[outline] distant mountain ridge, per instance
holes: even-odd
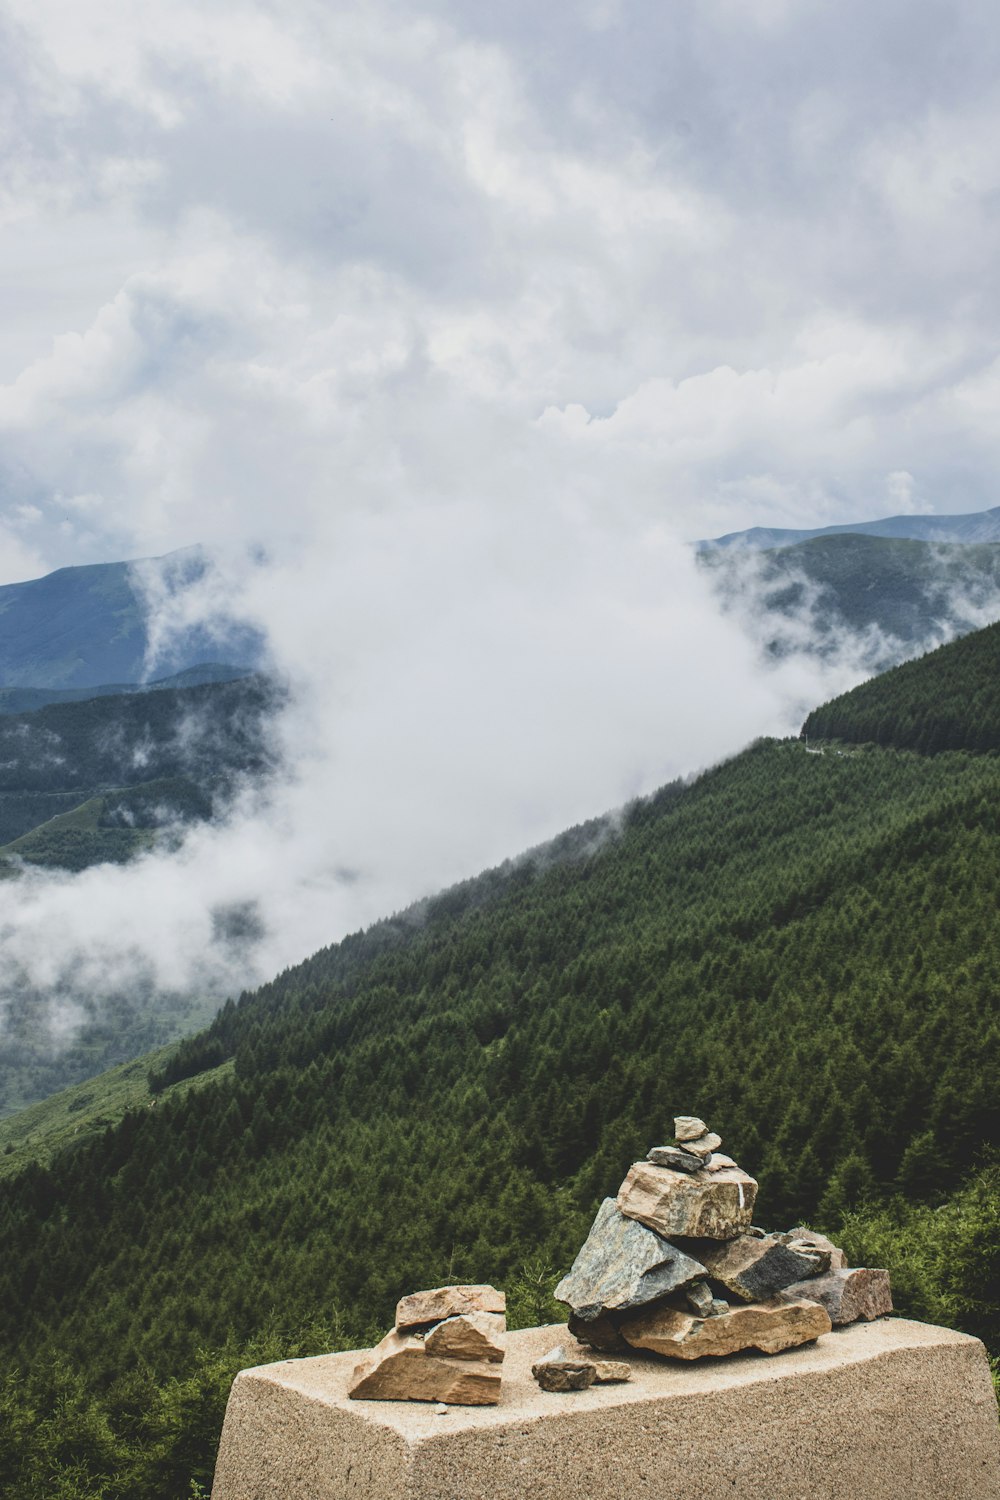
[[[0,586],[0,688],[68,690],[144,682],[147,676],[150,643],[149,610],[139,571],[147,563],[162,565],[166,595],[175,595],[202,579],[212,563],[201,547],[192,547],[156,559],[134,562],[115,562],[63,568],[38,579]],[[180,632],[156,658],[157,677],[170,676],[205,663],[218,662],[222,651],[229,664],[254,669],[262,660],[262,640],[258,633],[240,625],[226,631],[224,639],[201,625]]]
[[[252,668],[205,662],[170,675],[141,683],[111,683],[88,687],[61,689],[26,687],[0,688],[0,714],[22,714],[55,704],[85,701],[96,698],[122,696],[135,693],[145,693],[236,681],[254,674]]]
[[[855,534],[876,537],[946,543],[977,543],[1000,542],[1000,505],[982,512],[963,515],[899,515],[872,521],[837,524],[819,528],[799,529],[756,527],[695,543],[699,549],[739,547],[769,549],[787,546],[821,537],[845,534]]]
[[[1000,543],[938,543],[843,532],[776,547],[704,547],[695,555],[725,611],[737,617],[771,658],[798,651],[825,658],[843,651],[846,642],[869,671],[883,671],[932,647],[1000,618]]]

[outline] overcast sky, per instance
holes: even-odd
[[[741,746],[756,733],[786,731],[809,704],[858,675],[850,650],[822,676],[805,661],[770,672],[707,596],[683,543],[751,525],[814,525],[907,511],[966,512],[996,504],[1000,226],[1000,18],[988,0],[606,0],[339,4],[210,0],[8,0],[0,10],[0,582],[67,564],[159,554],[200,541],[221,550],[227,602],[267,628],[274,662],[298,687],[295,716],[281,726],[297,770],[278,812],[189,849],[182,877],[167,861],[74,885],[99,906],[112,879],[167,912],[189,899],[188,932],[216,900],[253,899],[266,906],[261,966],[288,961],[350,926]],[[164,918],[162,948],[174,959],[204,942]]]

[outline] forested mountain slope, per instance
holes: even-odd
[[[105,797],[104,827],[128,829],[211,814],[211,802],[224,800],[236,777],[267,773],[275,763],[265,726],[281,699],[280,690],[266,678],[255,676],[237,680],[52,704],[28,713],[0,715],[0,844],[8,845],[44,822],[95,797]],[[103,855],[93,840],[68,838],[40,853],[21,851],[26,858],[79,869]],[[123,791],[159,782],[158,794],[141,798]]]
[[[181,1380],[206,1363],[197,1350],[282,1327],[297,1348],[317,1315],[337,1325],[319,1337],[350,1343],[388,1321],[400,1291],[453,1278],[505,1282],[541,1316],[550,1275],[568,1266],[599,1199],[682,1109],[719,1123],[733,1155],[759,1171],[761,1223],[781,1227],[804,1216],[831,1229],[852,1213],[855,1250],[872,1224],[893,1250],[878,1207],[903,1192],[917,1234],[925,1231],[916,1206],[952,1192],[1000,1143],[1000,931],[1000,760],[962,750],[929,757],[895,749],[815,757],[796,742],[764,742],[685,787],[675,786],[630,808],[619,828],[563,863],[527,861],[327,950],[226,1009],[154,1084],[235,1058],[234,1070],[181,1099],[146,1108],[42,1168],[32,1165],[0,1186],[0,1331],[12,1358],[31,1373],[7,1400],[19,1423],[26,1392],[53,1390],[52,1360],[71,1361],[59,1378],[106,1433],[106,1464],[132,1465],[136,1361],[143,1362],[148,1431],[125,1488],[84,1492],[176,1495],[179,1437],[165,1415]],[[908,1248],[903,1303],[1000,1340],[994,1181],[987,1171],[969,1185],[961,1212],[925,1223],[951,1226],[954,1253],[943,1269],[922,1272]],[[189,1423],[184,1473],[205,1479],[223,1375]],[[12,1495],[34,1452],[27,1435],[8,1445]],[[950,646],[924,682],[932,695],[948,679]],[[233,1345],[211,1367],[225,1371],[248,1352]],[[948,1265],[962,1264],[961,1294],[950,1291]]]
[[[915,749],[927,753],[963,748],[983,753],[1000,752],[1000,623],[910,662],[835,699],[809,715],[802,730],[810,736]]]
[[[125,862],[156,844],[169,847],[191,823],[224,816],[235,790],[249,778],[267,777],[278,764],[269,719],[283,700],[282,690],[269,680],[256,675],[240,680],[51,705],[28,714],[0,716],[0,884],[18,880],[24,864],[78,871],[100,862]],[[53,1048],[49,1019],[51,994],[33,991],[26,981],[9,987],[3,1010],[3,1045],[0,1051],[0,1116],[193,1030],[208,1018],[210,1002],[196,994],[158,995],[147,978],[137,973],[127,993],[106,991],[96,1000],[89,992],[75,998],[81,1021],[68,1045]]]

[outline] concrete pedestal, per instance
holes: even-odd
[[[530,1363],[567,1336],[562,1325],[509,1334],[501,1403],[493,1408],[451,1408],[441,1416],[429,1404],[350,1401],[345,1390],[360,1355],[352,1353],[281,1363],[242,1372],[233,1383],[211,1500],[573,1500],[907,1500],[1000,1500],[1000,1427],[982,1343],[959,1333],[899,1319],[888,1319],[835,1331],[804,1347],[774,1356],[748,1354],[684,1365],[634,1353],[632,1381],[564,1395],[542,1393],[530,1375]]]

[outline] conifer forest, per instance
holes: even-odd
[[[558,1319],[550,1292],[580,1244],[605,1189],[681,1110],[724,1124],[728,1150],[759,1169],[758,1221],[777,1229],[801,1222],[840,1236],[858,1262],[889,1267],[899,1311],[969,1330],[1000,1355],[1000,698],[1000,627],[990,628],[876,679],[809,716],[808,739],[762,740],[732,759],[348,938],[225,1005],[212,1024],[149,1068],[149,1100],[45,1160],[8,1145],[0,1188],[0,1337],[7,1359],[0,1381],[0,1492],[14,1500],[105,1496],[173,1500],[207,1494],[228,1386],[237,1368],[289,1355],[363,1346],[387,1328],[402,1290],[449,1281],[490,1281],[507,1289],[512,1325]]]

